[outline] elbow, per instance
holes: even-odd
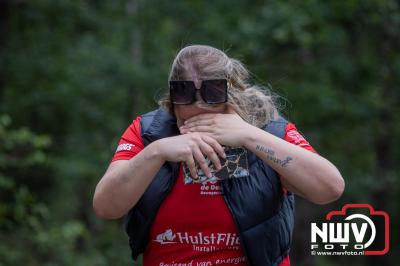
[[[105,203],[104,205],[104,200],[101,200],[101,197],[96,192],[93,198],[93,202],[92,203],[94,212],[98,218],[108,220],[112,220],[121,218],[124,215],[119,213],[118,214],[115,210],[111,210],[109,207],[108,209]]]
[[[344,191],[345,187],[345,182],[338,170],[337,174],[330,178],[330,182],[326,185],[325,189],[320,192],[318,196],[312,199],[309,199],[314,203],[320,205],[331,203],[339,199],[342,195]]]

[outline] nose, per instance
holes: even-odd
[[[194,84],[196,88],[195,99],[196,97],[196,102],[202,101],[202,98],[200,92],[201,84],[202,84],[201,82],[203,81],[199,80],[193,80]]]
[[[201,90],[197,89],[195,94],[196,102],[199,103],[197,102],[202,102],[203,100],[201,96],[200,91]]]
[[[193,81],[194,83],[197,90],[198,88],[198,91],[201,87],[201,80],[195,80]]]

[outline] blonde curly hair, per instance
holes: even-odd
[[[229,57],[222,51],[213,47],[205,45],[191,45],[185,47],[179,51],[173,62],[169,76],[169,80],[187,80],[194,76],[199,80],[227,78],[229,84],[228,91],[228,101],[243,120],[257,127],[262,127],[271,120],[276,119],[278,113],[273,96],[269,89],[250,83],[250,73],[240,61]],[[174,110],[173,105],[170,100],[169,89],[166,94],[159,100],[159,105],[174,115]],[[215,108],[217,105],[210,105],[200,100],[195,103],[203,108],[210,109]]]

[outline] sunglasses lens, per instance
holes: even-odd
[[[171,102],[174,104],[190,104],[194,101],[195,91],[196,89],[194,83],[190,81],[170,81],[170,92]]]
[[[216,80],[204,80],[202,84],[202,95],[205,102],[209,104],[225,103],[227,100],[227,80],[225,79],[220,79]]]

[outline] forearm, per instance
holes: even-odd
[[[154,142],[141,151],[138,155],[129,160],[122,161],[116,161],[110,164],[110,166],[98,184],[94,195],[93,206],[98,216],[109,219],[115,219],[119,218],[129,211],[139,200],[165,161],[160,154],[156,142]]]
[[[254,153],[276,171],[280,174],[281,180],[284,187],[297,194],[306,198],[315,203],[322,204],[330,202],[337,199],[342,194],[344,187],[344,181],[336,167],[326,159],[318,155],[288,142],[264,131],[260,129],[253,127],[246,135],[244,143],[245,147]]]

